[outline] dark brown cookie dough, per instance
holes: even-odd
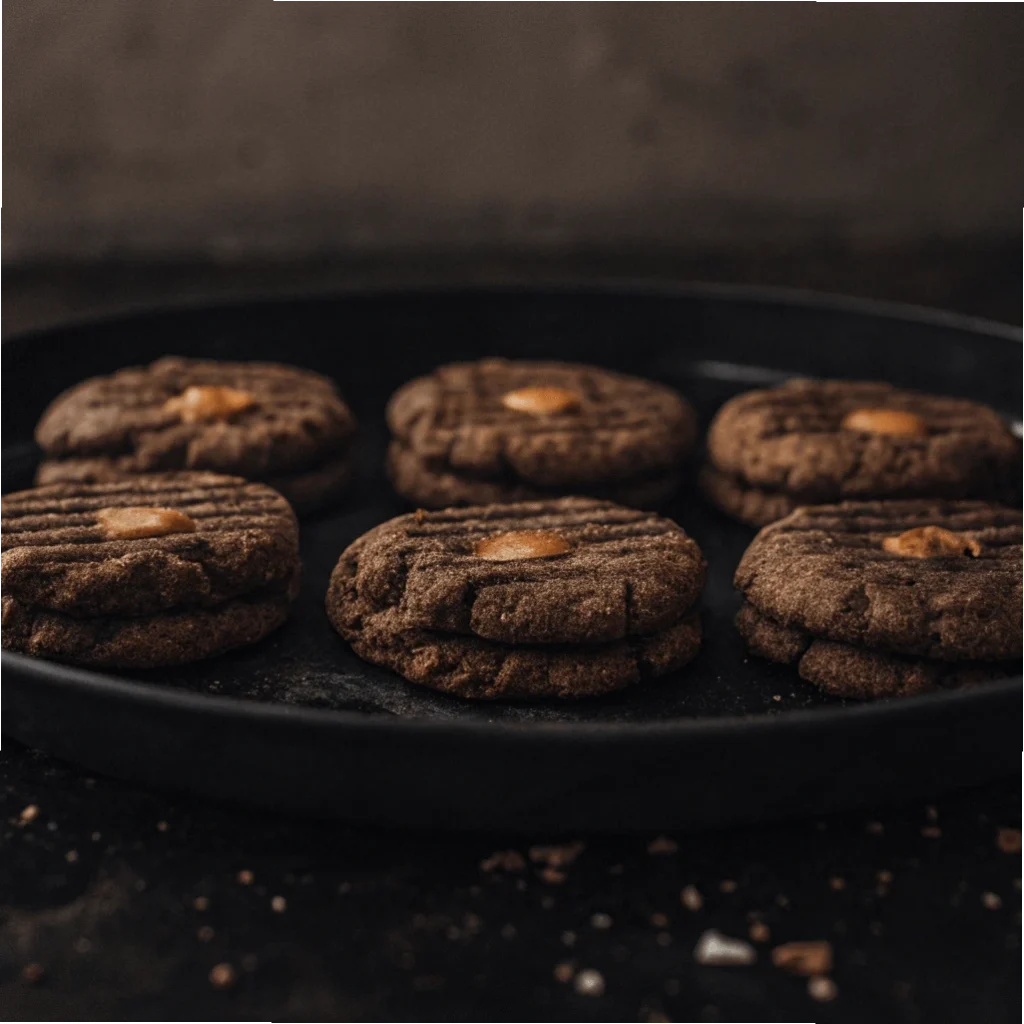
[[[775,388],[748,392],[725,403],[712,422],[708,436],[709,471],[703,478],[705,493],[724,510],[753,525],[763,525],[775,513],[792,507],[850,499],[927,497],[1000,499],[1020,492],[1020,444],[1000,417],[991,409],[969,401],[901,390],[882,383],[794,380]]]
[[[284,592],[257,597],[230,600],[214,607],[165,612],[147,616],[83,619],[61,613],[27,606],[13,598],[3,596],[3,648],[47,659],[95,667],[138,669],[177,665],[211,657],[235,648],[255,643],[282,625],[288,617],[292,596]]]
[[[778,662],[798,662],[800,675],[834,694],[865,697],[915,692],[1019,672],[1021,653],[1021,512],[982,502],[894,501],[846,503],[834,506],[804,507],[761,531],[746,552],[736,572],[736,583],[746,601],[737,618],[737,626],[751,652]]]
[[[407,515],[381,524],[345,550],[333,574],[326,607],[332,622],[362,658],[391,667],[413,682],[469,697],[583,697],[605,692],[678,668],[697,654],[700,624],[693,611],[703,585],[704,561],[697,545],[671,521],[604,502],[582,499],[561,499]]]
[[[615,493],[615,489],[672,484],[681,462],[692,450],[696,429],[695,415],[687,402],[666,386],[592,367],[552,362],[516,362],[492,359],[444,366],[403,386],[388,403],[388,422],[397,444],[390,459],[398,488],[409,499],[433,507],[477,500],[507,500],[540,495]]]
[[[264,485],[210,473],[149,474],[108,484],[58,484],[8,495],[3,499],[2,566],[4,598],[3,647],[81,664],[138,667],[192,660],[258,639],[283,622],[299,576],[298,529],[292,509],[280,495]]]
[[[1019,662],[947,662],[923,658],[914,658],[827,640],[816,639],[804,631],[779,625],[746,604],[737,615],[736,625],[751,653],[772,661],[797,664],[799,675],[833,696],[860,699],[902,696],[968,685],[1019,674],[1021,667]]]
[[[1021,511],[978,502],[897,501],[853,503],[802,508],[761,531],[744,554],[734,580],[749,603],[778,622],[806,630],[815,636],[910,655],[948,660],[998,660],[1021,656]],[[904,558],[883,549],[884,540],[929,524],[973,538],[982,547],[977,557]]]
[[[127,368],[107,377],[89,379],[56,398],[37,426],[36,438],[46,455],[36,481],[43,484],[62,481],[101,482],[135,474],[179,470],[212,470],[272,483],[284,492],[291,491],[305,511],[337,495],[350,475],[350,449],[355,420],[330,381],[312,372],[275,364],[218,362],[167,357],[145,367]]]
[[[395,490],[409,501],[430,508],[446,507],[453,505],[478,505],[536,500],[552,500],[562,495],[562,489],[535,487],[521,483],[495,480],[485,476],[459,475],[444,466],[440,460],[423,460],[402,442],[392,441],[388,454],[388,470]],[[586,488],[588,496],[638,508],[659,506],[678,489],[680,476],[677,470],[646,478],[636,477],[616,484],[596,485]]]
[[[720,471],[709,463],[700,468],[699,482],[701,490],[712,503],[733,518],[752,526],[761,527],[786,516],[798,506],[795,500],[781,492],[771,492],[747,486],[736,478]]]

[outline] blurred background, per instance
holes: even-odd
[[[224,0],[8,0],[4,6],[4,327],[7,332],[133,306],[260,294],[371,287],[564,282],[601,279],[710,280],[799,286],[929,304],[1016,322],[1020,319],[1020,185],[1024,178],[1022,12],[1012,4],[608,3],[282,3]]]

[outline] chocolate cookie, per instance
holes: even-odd
[[[41,657],[87,665],[138,668],[189,662],[258,640],[285,622],[299,580],[298,530],[293,511],[283,497],[264,485],[210,473],[148,474],[112,483],[51,485],[9,495],[2,502],[3,647]]]
[[[391,668],[413,682],[464,697],[480,699],[542,697],[576,698],[608,692],[682,667],[699,651],[700,625],[695,609],[704,580],[704,560],[696,543],[671,521],[601,501],[574,498],[409,514],[382,524],[353,543],[342,555],[333,574],[325,606],[334,626],[363,659]]]
[[[761,531],[744,554],[734,579],[745,600],[736,625],[752,653],[780,662],[798,662],[800,676],[839,696],[868,697],[896,695],[1020,673],[1021,653],[1022,531],[1020,511],[986,502],[915,501],[847,502],[832,506],[803,507]]]
[[[651,382],[585,366],[553,362],[515,362],[491,359],[473,363],[451,364],[404,385],[390,400],[386,416],[394,438],[389,458],[393,482],[399,493],[417,504],[435,507],[455,504],[550,498],[574,493],[653,502],[669,494],[677,482],[680,463],[692,450],[697,429],[691,406],[671,389]]]
[[[1007,500],[1020,493],[1021,444],[993,410],[970,401],[903,391],[882,383],[794,380],[775,388],[744,393],[723,405],[708,431],[708,462],[701,474],[702,487],[711,501],[736,518],[755,526],[765,525],[801,505],[856,499],[929,497]]]
[[[37,474],[37,483],[114,481],[130,475],[177,470],[212,470],[270,483],[302,511],[309,511],[343,492],[351,476],[351,443],[355,428],[354,418],[329,379],[301,369],[265,363],[232,363],[167,357],[145,367],[127,368],[107,377],[89,379],[62,394],[48,408],[37,427],[36,438],[46,457]]]

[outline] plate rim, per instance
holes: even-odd
[[[748,734],[788,727],[801,730],[818,725],[859,722],[869,726],[877,719],[942,713],[1010,699],[1020,690],[1024,674],[1004,677],[977,687],[829,707],[706,717],[685,717],[663,722],[528,721],[402,716],[266,702],[180,690],[168,685],[130,679],[3,650],[0,664],[21,678],[97,697],[138,705],[144,710],[171,708],[188,713],[310,727],[406,734],[428,739],[452,732],[464,738],[485,738],[497,734],[516,743],[553,735],[562,740],[632,741],[641,736],[664,740],[724,730]],[[619,295],[623,297],[712,298],[741,303],[763,302],[788,307],[813,308],[953,329],[1021,345],[1024,331],[1014,325],[930,307],[799,288],[707,282],[655,282],[625,276],[582,281],[501,284],[358,287],[339,290],[137,307],[20,332],[3,339],[3,347],[37,341],[43,337],[166,315],[222,312],[275,304],[355,300],[475,297]],[[3,446],[5,460],[17,445]]]

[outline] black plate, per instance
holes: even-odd
[[[706,287],[689,289],[376,295],[155,313],[20,337],[3,346],[3,489],[27,486],[35,459],[30,432],[45,404],[62,388],[84,377],[171,353],[239,359],[277,359],[333,375],[360,418],[362,477],[359,489],[337,513],[303,523],[304,589],[289,624],[261,645],[194,666],[126,675],[99,674],[4,653],[3,731],[98,771],[155,785],[295,811],[416,825],[557,829],[694,828],[817,811],[965,785],[1017,770],[1022,708],[1019,677],[974,690],[863,705],[828,700],[786,668],[747,658],[730,622],[736,606],[730,575],[753,532],[735,525],[686,490],[668,510],[701,543],[711,567],[705,598],[705,643],[698,660],[682,674],[610,697],[576,704],[474,704],[420,690],[355,658],[329,627],[322,605],[330,570],[343,547],[367,528],[404,510],[383,476],[383,405],[394,387],[440,362],[489,354],[558,357],[608,365],[673,384],[693,399],[705,421],[726,398],[740,390],[796,374],[876,379],[980,399],[1017,418],[1022,351],[1013,330],[943,314],[791,293]]]

